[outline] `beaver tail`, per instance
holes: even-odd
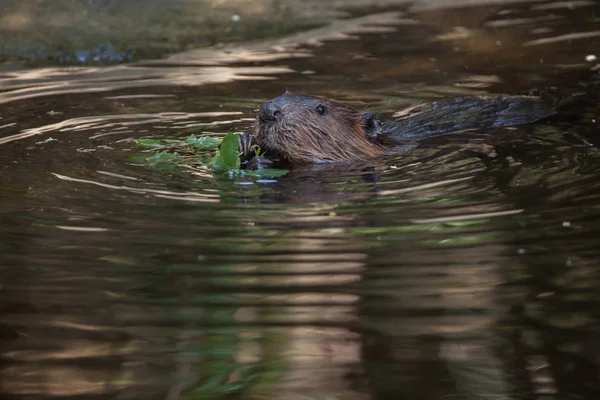
[[[559,94],[553,91],[546,91],[537,95],[473,97],[456,98],[418,106],[394,114],[395,120],[384,124],[382,138],[386,142],[396,142],[416,140],[439,134],[462,130],[514,126],[532,122],[549,116],[555,113],[557,109],[574,97],[573,95]]]

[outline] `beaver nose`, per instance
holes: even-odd
[[[281,114],[281,109],[278,105],[273,102],[269,102],[261,105],[259,111],[259,115],[262,120],[267,121],[273,121],[277,119]]]

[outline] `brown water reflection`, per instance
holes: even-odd
[[[592,399],[598,396],[598,200],[600,195],[597,126],[599,105],[586,57],[597,51],[595,39],[552,40],[575,32],[596,32],[596,5],[577,1],[572,8],[561,8],[559,3],[538,2],[411,13],[389,10],[345,20],[306,35],[215,52],[193,51],[161,61],[118,67],[5,71],[0,79],[0,178],[2,183],[0,241],[0,390],[6,398],[167,398],[395,399],[399,398]],[[250,127],[258,103],[287,90],[329,96],[388,117],[419,101],[463,94],[514,92],[540,85],[556,85],[589,92],[577,105],[558,116],[528,126],[436,137],[395,156],[362,164],[300,167],[277,179],[215,174],[207,170],[151,169],[139,164],[132,137],[186,137],[192,133],[217,135]]]

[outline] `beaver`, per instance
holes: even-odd
[[[395,114],[396,119],[383,122],[372,113],[356,111],[335,101],[288,92],[260,106],[253,133],[247,133],[239,136],[239,144],[242,163],[252,168],[260,168],[278,163],[288,165],[334,162],[348,162],[369,160],[383,155],[393,146],[439,134],[466,130],[513,126],[536,121],[554,114],[557,108],[565,100],[551,91],[546,91],[541,95],[528,95],[473,96],[450,99],[423,105]],[[262,156],[255,156],[253,149],[257,145],[261,148]]]

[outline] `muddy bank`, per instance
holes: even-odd
[[[31,64],[114,64],[146,59],[161,58],[169,54],[197,48],[218,47],[228,43],[237,43],[269,38],[276,38],[318,27],[324,27],[349,17],[359,8],[362,13],[376,11],[383,7],[396,6],[413,10],[426,10],[469,5],[497,3],[514,3],[509,1],[453,1],[447,0],[410,2],[403,0],[357,0],[324,2],[315,0],[299,2],[292,0],[199,0],[181,2],[172,2],[164,0],[92,1],[27,1],[1,0],[0,5],[0,62],[25,62]],[[573,6],[578,6],[586,1],[568,2]]]

